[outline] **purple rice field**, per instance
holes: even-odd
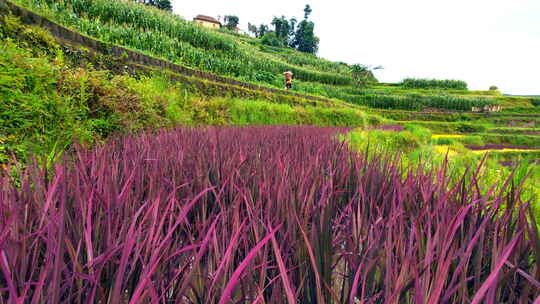
[[[403,169],[398,163],[373,154],[369,159],[350,150],[334,136],[345,129],[305,127],[204,128],[165,130],[113,139],[106,144],[89,150],[77,148],[48,170],[32,165],[16,178],[0,177],[0,303],[276,303],[473,303],[540,303],[540,239],[529,206],[520,200],[520,188],[509,183],[502,189],[479,185],[473,175],[461,180],[451,180],[444,167],[430,171],[420,168]]]
[[[510,149],[531,150],[540,150],[540,147],[522,146],[516,146],[500,144],[487,144],[482,146],[466,145],[467,149],[480,151],[481,150],[497,150]]]
[[[373,129],[378,130],[384,131],[388,131],[399,132],[404,130],[405,128],[401,125],[383,125],[379,126],[373,127]]]

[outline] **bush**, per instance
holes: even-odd
[[[277,47],[279,46],[283,46],[283,41],[277,36],[275,32],[272,31],[267,33],[261,38],[261,42],[265,45]]]
[[[419,140],[422,144],[426,144],[431,140],[432,132],[427,128],[420,126],[412,124],[405,124],[404,127],[405,130],[410,132],[419,139]]]
[[[531,100],[531,104],[534,106],[540,106],[540,98],[535,98]]]

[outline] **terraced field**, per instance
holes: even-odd
[[[478,303],[540,303],[540,254],[538,250],[540,221],[540,99],[532,96],[506,96],[497,91],[471,91],[463,81],[410,79],[394,84],[356,84],[350,64],[333,62],[285,48],[270,47],[253,38],[228,32],[206,30],[180,17],[128,1],[88,0],[0,0],[0,119],[0,211],[0,238],[0,303]],[[292,92],[282,90],[282,70],[292,70],[296,76]]]

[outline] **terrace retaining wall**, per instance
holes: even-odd
[[[118,57],[125,57],[128,62],[161,69],[166,69],[178,74],[205,79],[219,83],[236,86],[252,90],[262,91],[274,94],[288,95],[313,101],[331,103],[334,101],[327,99],[309,95],[300,94],[288,91],[265,87],[250,83],[248,83],[206,72],[189,68],[181,65],[175,64],[169,61],[150,56],[112,44],[99,41],[69,29],[50,20],[25,8],[6,0],[0,0],[0,4],[5,4],[15,16],[20,17],[21,21],[26,24],[39,26],[46,29],[62,42],[66,42],[76,44],[104,54],[111,55]]]

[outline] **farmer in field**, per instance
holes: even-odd
[[[291,88],[292,86],[292,79],[293,73],[290,71],[286,71],[285,73],[284,71],[285,79],[285,86],[287,90]]]

